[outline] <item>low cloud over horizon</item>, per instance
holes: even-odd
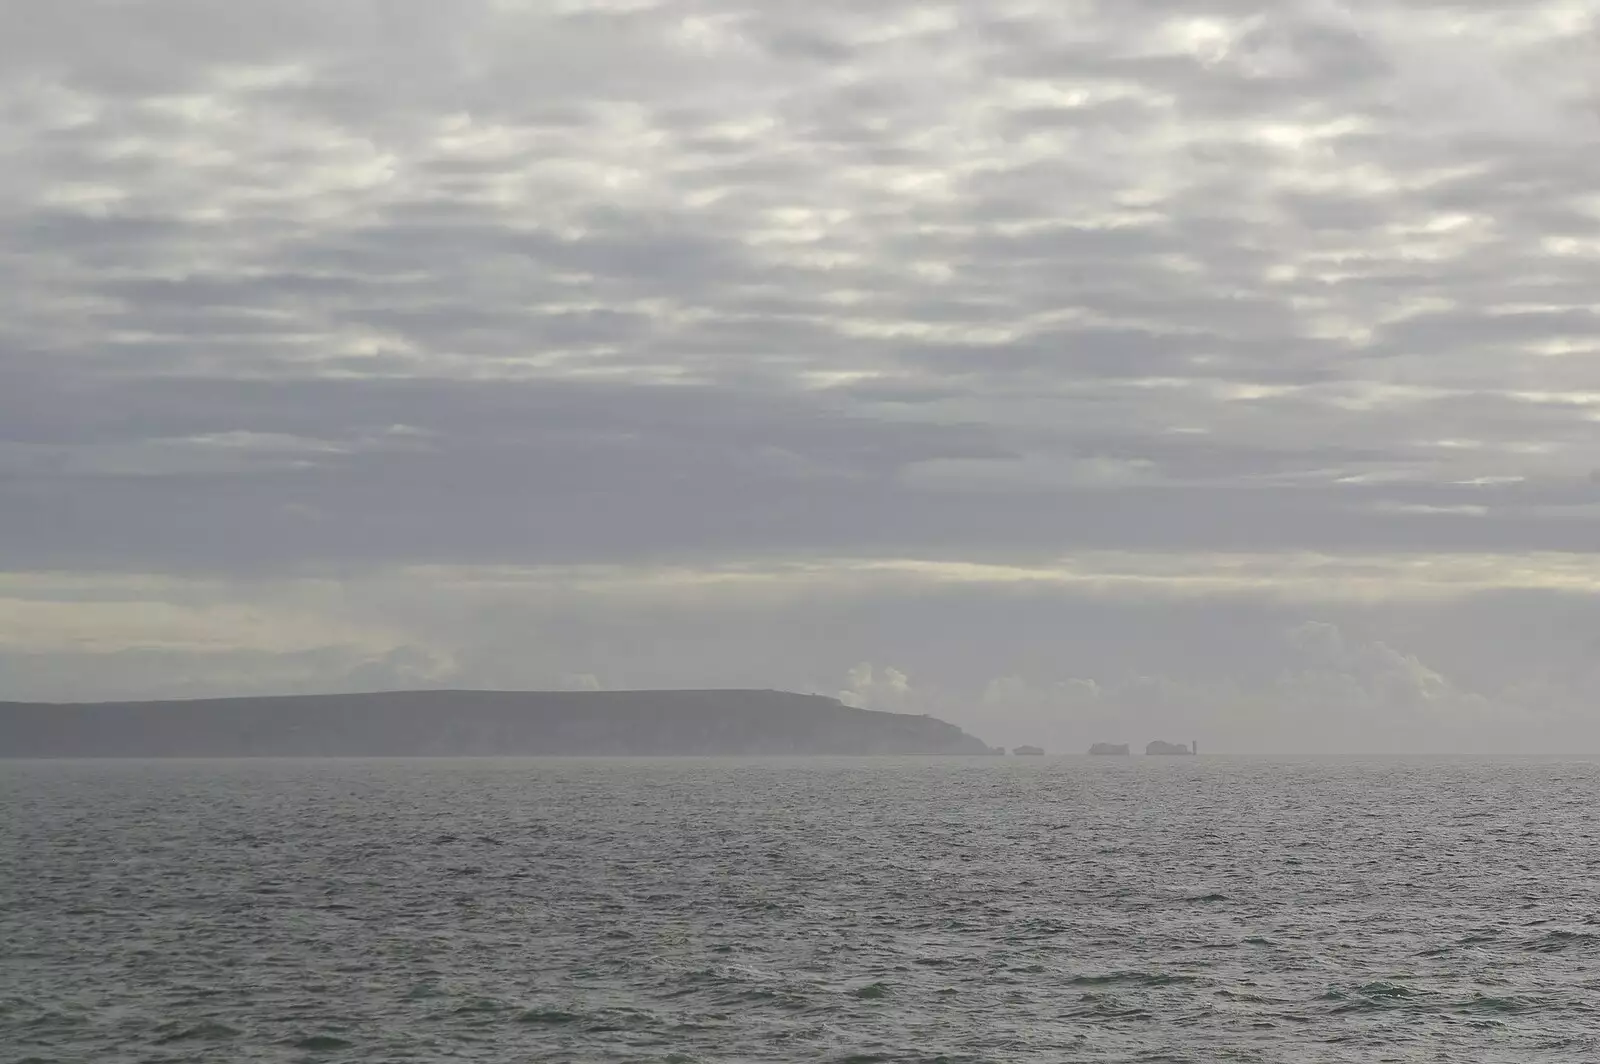
[[[1600,15],[1590,3],[1165,0],[758,5],[729,0],[197,3],[193,1],[0,6],[0,699],[67,700],[407,687],[779,686],[947,718],[996,743],[1197,740],[1208,750],[1600,750],[1600,302]]]

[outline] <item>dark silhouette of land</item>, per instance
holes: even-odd
[[[1191,755],[1195,752],[1190,746],[1180,743],[1172,743],[1160,740],[1155,740],[1146,745],[1146,754],[1156,756],[1184,756]]]
[[[1115,744],[1103,742],[1097,742],[1092,745],[1089,751],[1090,755],[1105,756],[1128,756],[1130,752],[1129,744]]]
[[[98,703],[0,703],[0,757],[151,757],[575,755],[602,756],[989,754],[989,746],[954,725],[929,717],[855,709],[829,697],[760,690],[573,692],[416,691],[386,693]]]

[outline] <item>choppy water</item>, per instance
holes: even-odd
[[[0,763],[0,1060],[125,1062],[192,1061],[1591,1061],[1600,1059],[1600,856],[1594,823],[1600,764],[1583,762],[1069,759],[919,761]]]

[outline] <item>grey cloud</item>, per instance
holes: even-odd
[[[444,687],[451,674],[451,664],[425,649],[403,646],[378,654],[357,647],[335,645],[311,650],[279,653],[245,650],[198,652],[142,648],[97,654],[77,652],[0,653],[0,687],[7,699],[23,701],[92,701],[142,697],[169,698],[356,692]]]
[[[1067,10],[1045,5],[659,3],[628,11],[471,3],[249,4],[235,11],[187,1],[84,3],[0,13],[0,568],[241,572],[443,564],[818,559],[841,556],[1030,560],[1101,547],[1174,554],[1224,550],[1420,553],[1590,551],[1600,373],[1586,356],[1600,271],[1589,59],[1568,39],[1497,33],[1494,5],[1104,2]],[[810,682],[838,689],[845,664]]]
[[[1101,738],[1136,740],[1174,732],[1216,751],[1530,751],[1591,748],[1600,739],[1590,707],[1600,685],[1593,663],[1597,613],[1594,596],[1500,591],[1431,601],[1306,604],[1245,593],[1213,597],[1070,592],[998,587],[897,592],[868,583],[819,595],[813,587],[773,601],[690,593],[614,607],[603,596],[484,583],[470,590],[356,579],[342,586],[337,607],[396,627],[388,649],[335,643],[279,652],[182,649],[0,653],[0,683],[26,697],[94,697],[432,686],[648,686],[772,684],[836,695],[880,708],[937,713],[997,742],[1041,742],[1055,750],[1076,751]],[[262,589],[238,585],[214,592],[251,603]]]

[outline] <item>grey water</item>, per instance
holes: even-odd
[[[1600,1059],[1600,849],[1594,817],[1600,763],[1585,760],[1037,759],[0,762],[0,1060],[41,1062],[606,1061],[1053,1061],[1575,1061]]]

